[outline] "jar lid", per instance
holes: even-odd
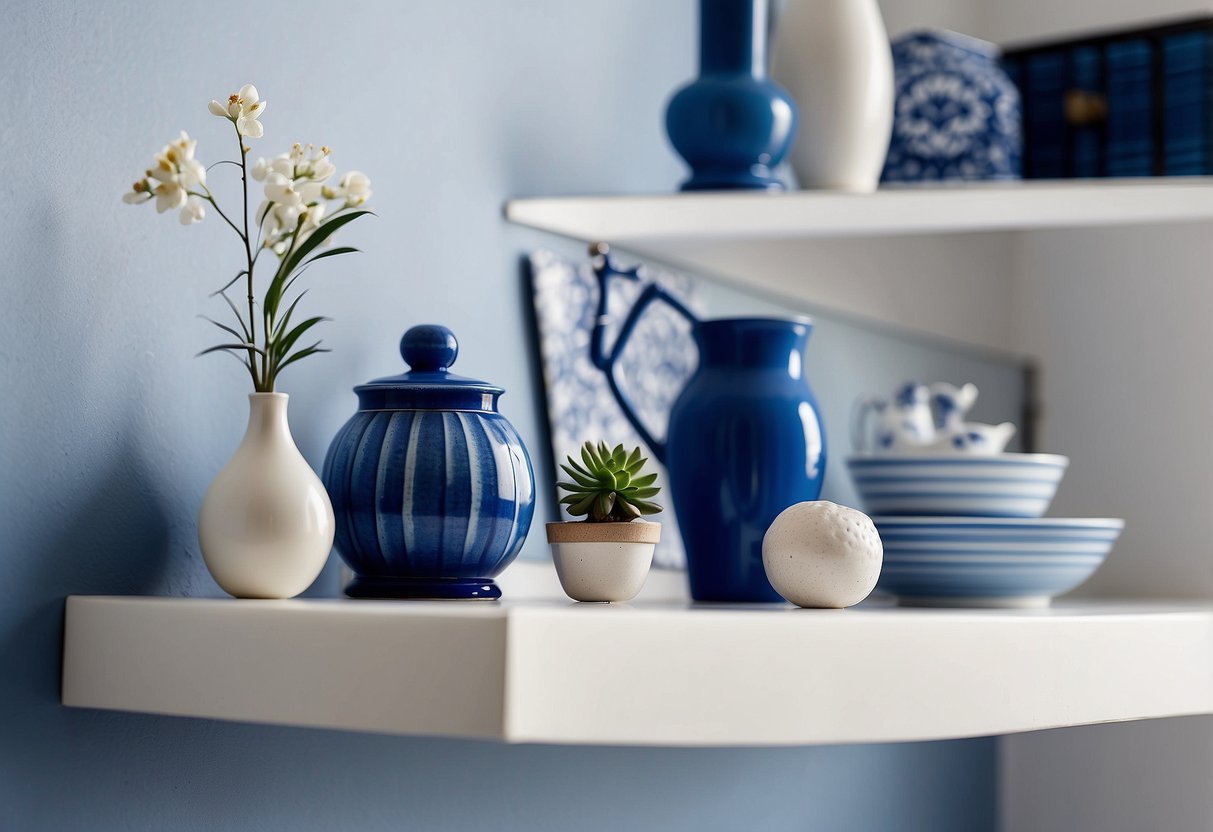
[[[496,398],[504,393],[504,389],[480,380],[460,376],[449,372],[458,354],[458,343],[450,328],[438,325],[417,325],[405,332],[400,343],[400,353],[410,369],[398,375],[379,378],[354,388],[363,410],[469,410],[496,411]]]

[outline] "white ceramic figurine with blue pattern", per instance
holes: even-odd
[[[905,35],[894,42],[895,107],[892,136],[882,178],[886,182],[911,182],[953,180],[1007,180],[1021,177],[1022,115],[1019,91],[999,65],[999,51],[995,44],[948,31],[921,31]]]

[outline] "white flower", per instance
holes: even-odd
[[[294,179],[294,165],[287,154],[283,153],[269,160],[260,157],[254,164],[251,172],[255,180],[262,181],[271,173],[277,173],[289,179]]]
[[[258,139],[264,135],[264,128],[257,119],[265,109],[267,102],[259,100],[258,92],[253,84],[246,84],[236,93],[230,95],[226,104],[213,99],[208,105],[208,110],[214,115],[228,119],[235,124],[240,135]]]
[[[125,203],[130,204],[139,204],[147,201],[153,198],[152,188],[146,179],[134,183],[131,190],[124,194],[122,198]]]
[[[206,176],[205,168],[194,157],[196,143],[183,131],[179,137],[166,145],[154,158],[153,166],[146,171],[146,178],[135,183],[131,191],[122,197],[126,203],[137,204],[155,198],[157,211],[163,213],[169,210],[182,207],[186,202],[192,189],[204,185]],[[201,218],[201,212],[191,209],[191,217],[197,215],[196,221]]]
[[[187,133],[182,131],[178,139],[171,142],[155,157],[159,167],[165,163],[175,171],[179,182],[187,188],[197,186],[205,183],[206,175],[205,167],[198,161],[194,157],[197,141],[190,139]]]
[[[340,178],[338,188],[328,190],[333,194],[329,198],[344,198],[347,207],[354,207],[365,203],[373,194],[369,178],[364,174],[358,171],[350,171]]]
[[[159,185],[155,190],[156,202],[156,209],[158,213],[165,213],[166,211],[182,207],[186,202],[188,197],[187,190],[176,181],[166,181]]]
[[[283,174],[273,171],[266,176],[264,189],[266,198],[272,202],[282,205],[294,206],[301,202],[301,195],[295,188],[292,180]]]
[[[320,158],[313,161],[311,167],[311,178],[317,181],[323,181],[327,179],[335,173],[336,169],[335,165],[327,158],[327,153]]]
[[[184,207],[182,207],[179,218],[182,225],[188,225],[202,221],[205,215],[205,206],[202,200],[196,196],[189,198]]]
[[[295,189],[298,193],[302,202],[308,204],[316,203],[323,197],[323,186],[320,182],[305,180],[301,180],[295,183]]]

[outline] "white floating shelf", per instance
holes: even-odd
[[[1064,603],[1045,611],[914,610],[875,606],[842,611],[807,611],[779,605],[715,606],[672,600],[637,601],[630,605],[580,605],[550,597],[502,602],[248,601],[217,599],[73,596],[67,601],[62,702],[70,706],[398,734],[458,736],[528,743],[685,746],[796,745],[945,739],[1144,718],[1213,713],[1213,608],[1196,605]],[[554,584],[550,564],[525,563],[511,567],[502,586],[517,599],[519,582]],[[682,583],[680,574],[653,573],[655,587]]]
[[[677,194],[519,199],[507,203],[506,216],[511,222],[585,241],[605,241],[625,247],[640,245],[651,251],[655,242],[673,244],[698,240],[736,240],[874,236],[1170,223],[1213,219],[1213,178],[1185,178],[1047,181],[895,187],[864,195],[822,191],[681,193]]]

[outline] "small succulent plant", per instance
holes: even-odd
[[[584,516],[588,522],[629,522],[642,516],[661,512],[662,507],[650,501],[660,490],[655,484],[657,473],[641,474],[647,459],[643,457],[639,446],[629,454],[621,444],[610,450],[602,441],[596,446],[588,441],[582,446],[580,463],[570,455],[567,464],[560,465],[572,482],[558,482],[558,487],[568,492],[560,501],[574,517]]]

